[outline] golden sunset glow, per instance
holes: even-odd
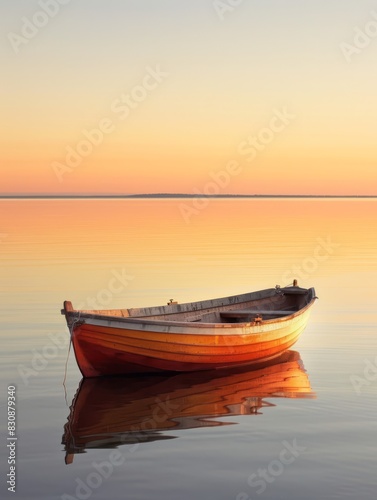
[[[368,2],[298,2],[212,1],[168,2],[114,0],[109,5],[99,0],[61,3],[41,0],[37,5],[27,1],[6,3],[1,22],[5,42],[1,48],[5,89],[2,95],[1,176],[0,194],[65,194],[200,193],[231,162],[238,162],[238,172],[218,184],[217,193],[266,194],[374,194],[377,179],[375,137],[377,105],[375,59],[377,51],[377,41],[373,35],[377,19]]]

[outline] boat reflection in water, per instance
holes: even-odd
[[[170,434],[164,435],[164,431],[223,425],[233,423],[212,420],[217,417],[259,414],[262,407],[275,405],[264,400],[265,397],[308,398],[315,397],[298,351],[287,351],[278,358],[252,367],[242,367],[202,372],[181,373],[176,375],[161,375],[83,379],[73,400],[69,417],[65,426],[62,443],[65,447],[67,465],[73,461],[74,454],[93,448],[113,448],[123,444],[133,445],[150,441],[178,437]]]

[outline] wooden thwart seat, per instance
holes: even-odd
[[[250,310],[247,309],[243,310],[226,311],[220,312],[220,317],[225,318],[244,318],[250,316],[264,315],[277,316],[285,316],[293,314],[298,311],[288,310]]]

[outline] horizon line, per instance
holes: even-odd
[[[186,198],[190,199],[195,198],[377,198],[377,194],[304,194],[217,194],[204,194],[176,193],[137,193],[135,194],[0,194],[0,199],[91,199],[104,199],[115,198],[119,199],[136,198]]]

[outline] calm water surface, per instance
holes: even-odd
[[[191,211],[193,200],[165,200],[45,200],[0,202],[0,271],[2,359],[0,367],[2,418],[1,499],[9,494],[3,477],[9,472],[6,421],[7,386],[17,387],[16,499],[208,499],[245,500],[249,498],[276,499],[376,499],[377,398],[377,202],[372,200],[211,200],[207,206]],[[292,282],[295,277],[303,287],[315,286],[318,297],[309,325],[292,351],[268,366],[218,373],[82,381],[72,353],[68,359],[65,389],[63,383],[68,350],[68,333],[59,309],[67,298],[77,307],[115,308],[165,304],[171,298],[180,302],[225,296]]]

